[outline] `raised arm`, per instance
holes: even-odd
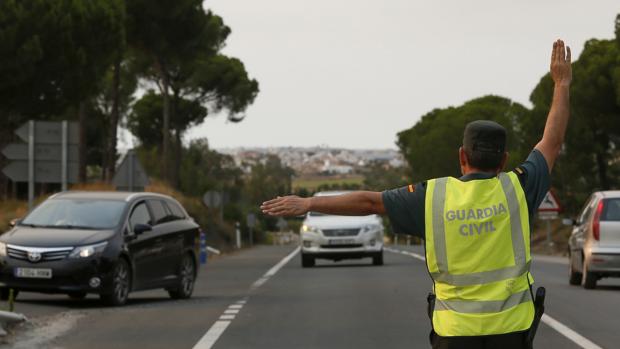
[[[284,196],[265,202],[260,206],[263,213],[274,216],[295,216],[302,215],[310,211],[320,212],[328,214],[357,216],[375,214],[381,214],[385,213],[381,192],[359,191],[342,195],[332,196],[319,196],[306,198],[302,198],[297,196]]]
[[[547,119],[542,140],[534,147],[544,155],[548,165],[549,171],[551,171],[563,144],[568,121],[570,115],[569,98],[569,89],[572,78],[571,59],[571,54],[570,47],[564,45],[563,40],[557,40],[553,45],[550,68],[551,72],[551,76],[554,82],[554,91],[552,104]]]

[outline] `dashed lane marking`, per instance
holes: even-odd
[[[193,349],[211,349],[213,346],[242,309],[249,299],[245,298],[237,301],[228,307],[219,318],[209,329],[203,337],[194,345]],[[266,282],[274,275],[293,258],[299,253],[300,249],[298,246],[295,250],[285,257],[270,269],[260,278],[253,283],[250,288],[250,292],[255,291]]]
[[[543,314],[541,321],[582,348],[585,349],[603,349],[591,341],[557,320],[546,314]],[[425,257],[412,252],[388,248],[383,248],[387,251],[394,253],[399,253],[404,255],[408,255],[412,257],[420,260],[425,262]]]

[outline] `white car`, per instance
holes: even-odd
[[[569,239],[569,283],[575,285],[581,284],[584,288],[589,289],[595,288],[598,280],[605,277],[620,277],[620,191],[600,191],[592,194],[582,210],[577,220],[568,220],[564,223],[573,223],[572,233]]]
[[[355,259],[371,257],[374,265],[383,265],[383,223],[381,217],[376,215],[360,216],[345,216],[327,215],[315,212],[309,212],[304,221],[300,232],[302,267],[311,267],[315,265],[315,259],[319,258],[337,261],[345,259]],[[339,195],[346,192],[319,192],[314,196],[322,196]]]

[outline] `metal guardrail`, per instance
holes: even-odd
[[[23,314],[5,311],[0,311],[0,336],[6,336],[7,334],[6,330],[5,329],[7,324],[26,321],[27,319]]]
[[[411,235],[405,234],[392,234],[393,237],[391,241],[393,245],[405,245],[409,246],[414,245],[418,245],[421,243],[419,239]]]
[[[299,235],[292,232],[270,232],[268,234],[271,240],[273,245],[282,245],[295,244],[299,244]]]

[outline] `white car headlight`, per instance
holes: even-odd
[[[375,232],[382,229],[382,226],[378,224],[369,224],[362,227],[361,232],[362,234],[371,232]]]
[[[312,233],[319,234],[321,233],[320,229],[316,228],[316,227],[304,224],[303,226],[302,224],[301,231],[302,233],[306,233],[310,232]]]
[[[87,258],[102,253],[107,245],[107,242],[103,242],[101,243],[92,245],[82,246],[77,247],[73,250],[69,256],[71,258]]]
[[[7,255],[7,248],[6,243],[0,242],[0,256],[2,256],[3,257]]]

